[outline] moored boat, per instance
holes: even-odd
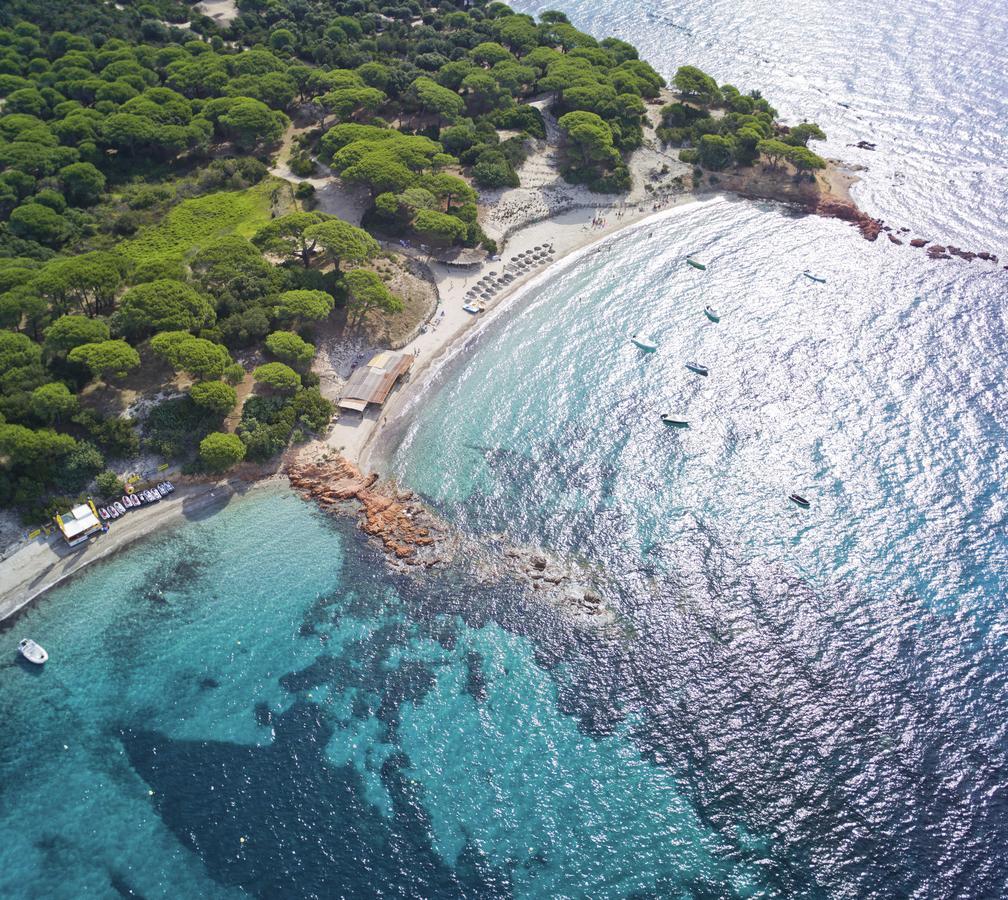
[[[20,655],[33,664],[40,665],[44,664],[48,659],[48,653],[43,647],[33,640],[25,638],[18,643],[18,648]]]
[[[702,271],[706,271],[707,267],[706,265],[695,260],[691,258],[686,259],[687,264],[694,268]]]
[[[117,502],[113,504],[116,511],[120,515],[125,515],[126,509],[121,502]]]
[[[827,279],[817,276],[807,270],[803,272],[804,276],[815,282],[825,284]]]
[[[705,314],[709,320],[716,323],[720,321],[720,315],[712,306],[708,305],[705,308]]]
[[[691,371],[702,376],[709,376],[709,368],[695,361],[686,361],[686,367]]]
[[[630,341],[637,347],[646,352],[654,352],[658,346],[655,340],[650,336],[638,333],[630,336]]]
[[[810,501],[800,495],[796,493],[792,493],[789,498],[793,502],[799,506],[807,509],[810,505]]]
[[[685,415],[680,413],[666,413],[661,415],[661,420],[666,424],[675,427],[689,427],[689,422]]]

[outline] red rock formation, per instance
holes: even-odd
[[[294,464],[287,473],[291,485],[300,492],[305,499],[313,500],[326,511],[337,512],[343,504],[356,502],[363,517],[359,526],[364,532],[381,540],[386,550],[400,559],[413,562],[416,549],[434,544],[435,539],[427,522],[426,511],[412,499],[412,494],[400,494],[390,483],[379,484],[377,474],[364,475],[358,468],[341,457],[332,462],[320,463]]]
[[[853,202],[841,200],[831,197],[820,198],[812,211],[821,216],[836,218],[849,222],[856,226],[864,237],[870,241],[875,241],[878,237],[882,230],[882,221],[873,218],[862,211]]]
[[[887,236],[890,242],[897,245],[902,245],[903,241],[899,239],[892,234],[888,234]]]
[[[917,248],[921,248],[927,245],[928,241],[924,239],[914,238],[909,242],[911,246]]]

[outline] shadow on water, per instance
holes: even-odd
[[[156,732],[124,730],[121,738],[132,766],[154,791],[154,801],[164,822],[182,843],[200,855],[211,878],[261,897],[371,897],[381,893],[430,897],[489,897],[510,895],[510,880],[469,845],[452,868],[444,864],[431,845],[430,824],[418,787],[406,776],[410,760],[398,752],[382,763],[380,778],[392,802],[392,816],[386,817],[368,801],[361,776],[351,764],[335,767],[325,759],[325,748],[333,733],[320,706],[299,700],[286,713],[270,716],[275,740],[262,747],[211,741],[176,740]]]

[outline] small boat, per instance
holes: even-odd
[[[175,490],[174,486],[168,481],[163,482],[163,487],[166,488],[169,493]]]
[[[803,508],[808,508],[810,505],[810,501],[809,501],[800,495],[796,493],[792,493],[789,498],[793,502],[799,506]]]
[[[124,508],[132,508],[136,505],[139,505],[135,502],[136,498],[132,495],[124,495],[121,497],[121,501]]]
[[[686,364],[687,369],[702,376],[709,376],[709,368],[697,362],[689,361]]]
[[[803,272],[804,276],[815,282],[820,283],[826,283],[826,279],[815,275],[807,270]]]
[[[18,643],[18,648],[20,655],[33,664],[40,665],[44,664],[48,659],[48,654],[46,650],[33,640],[29,639],[23,639]]]
[[[480,305],[476,303],[471,302],[463,305],[463,310],[471,314],[478,314],[481,310]]]
[[[661,415],[661,419],[665,424],[676,427],[689,427],[689,421],[683,414],[675,413],[676,414],[668,413]]]
[[[119,515],[124,515],[126,511],[125,507],[119,502],[114,503],[114,507]]]
[[[97,510],[99,515],[102,520],[108,520],[110,517],[105,507],[101,507]]]
[[[708,305],[705,308],[705,314],[709,320],[716,323],[720,321],[720,315],[712,306]]]
[[[635,334],[630,337],[630,341],[638,348],[646,352],[654,352],[657,348],[657,344],[653,338],[649,336],[641,334]]]
[[[691,258],[686,259],[687,264],[694,268],[702,271],[706,271],[707,267],[706,265],[695,260]]]

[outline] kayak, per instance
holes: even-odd
[[[811,502],[796,493],[792,493],[789,498],[793,502],[799,506],[804,508],[808,508]]]
[[[703,271],[706,271],[707,267],[706,265],[692,259],[687,258],[686,263],[696,269]]]
[[[692,361],[688,361],[685,366],[691,371],[702,376],[709,376],[709,368],[697,362]]]
[[[658,346],[654,339],[647,335],[639,334],[635,334],[630,337],[630,341],[638,348],[646,352],[654,352]]]

